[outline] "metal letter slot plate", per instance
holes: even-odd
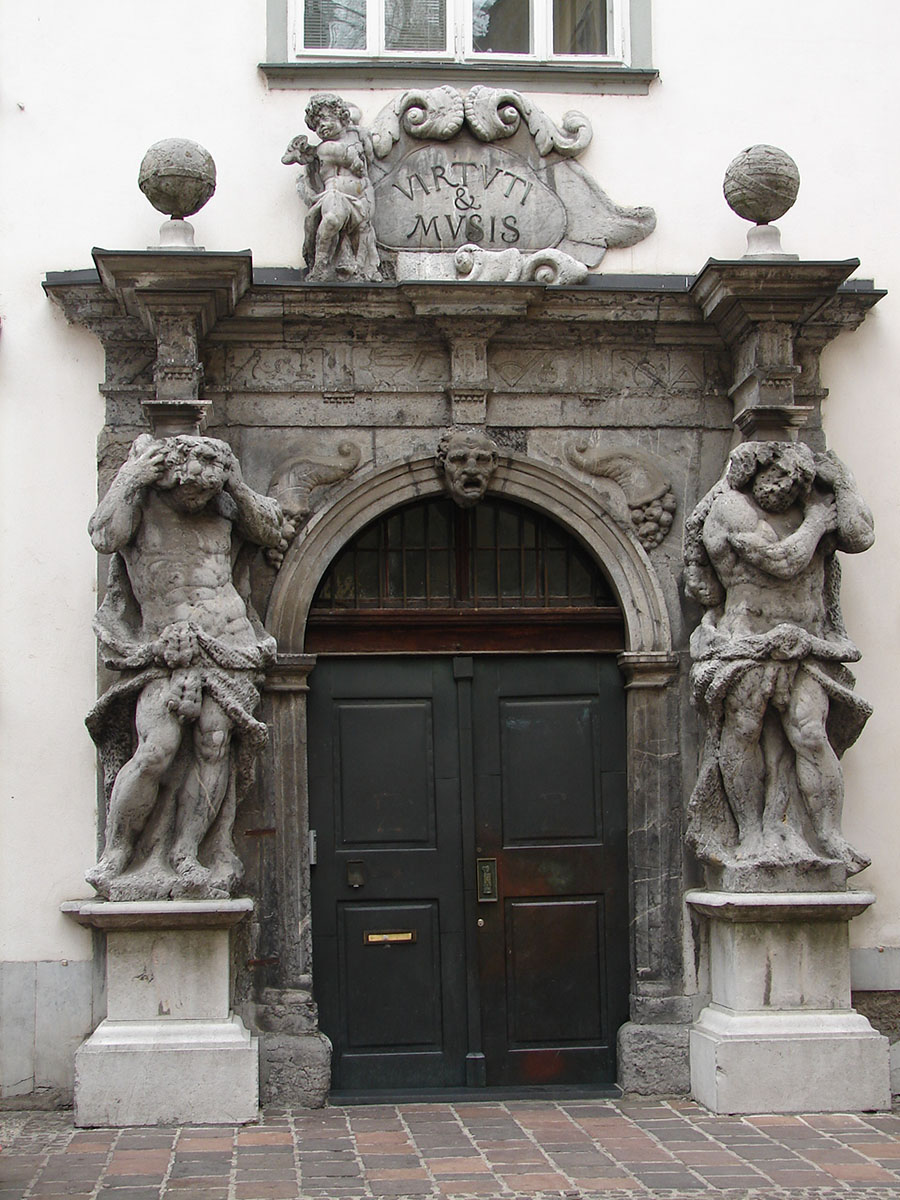
[[[415,930],[384,930],[380,931],[364,931],[363,940],[365,945],[382,945],[415,943],[417,939]]]
[[[499,898],[498,891],[497,860],[493,858],[481,858],[476,860],[477,882],[477,899],[479,903],[497,902]]]

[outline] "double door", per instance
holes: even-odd
[[[309,722],[310,816],[317,847],[312,879],[314,982],[321,1027],[334,1044],[333,1086],[344,1090],[613,1082],[616,1028],[627,1018],[628,971],[623,690],[615,659],[608,655],[320,657],[311,679]]]

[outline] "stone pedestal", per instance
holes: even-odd
[[[888,1041],[850,1006],[849,920],[873,903],[875,895],[865,892],[773,893],[738,893],[691,891],[686,901],[709,919],[711,1002],[700,1014],[690,1033],[691,1090],[694,1098],[718,1113],[873,1110],[891,1108]]]
[[[253,909],[251,899],[123,902],[77,901],[64,904],[62,910],[82,924],[107,931],[107,1016],[76,1053],[75,1124],[82,1127],[198,1123],[242,1123],[257,1119],[259,1099],[259,1044],[230,1009],[230,927]]]

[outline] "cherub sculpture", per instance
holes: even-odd
[[[298,191],[309,209],[305,221],[304,256],[308,269],[308,280],[315,282],[342,280],[376,281],[382,279],[373,225],[374,193],[369,174],[373,153],[371,136],[354,122],[349,105],[337,95],[322,92],[312,97],[306,109],[306,124],[321,140],[312,147],[304,134],[291,141],[281,161],[286,164],[298,163],[302,168],[298,180]]]

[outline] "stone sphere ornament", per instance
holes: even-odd
[[[746,257],[797,257],[782,253],[779,231],[771,223],[782,216],[793,206],[799,190],[800,176],[796,163],[783,149],[765,144],[757,144],[742,151],[729,165],[725,173],[723,188],[725,199],[732,211],[744,219],[755,223],[756,227],[748,232],[748,251]]]
[[[194,249],[193,227],[184,219],[200,210],[214,194],[216,185],[216,170],[213,158],[204,147],[189,139],[171,138],[157,142],[148,149],[141,163],[138,181],[140,189],[155,208],[171,218],[160,227],[160,247],[178,249]]]

